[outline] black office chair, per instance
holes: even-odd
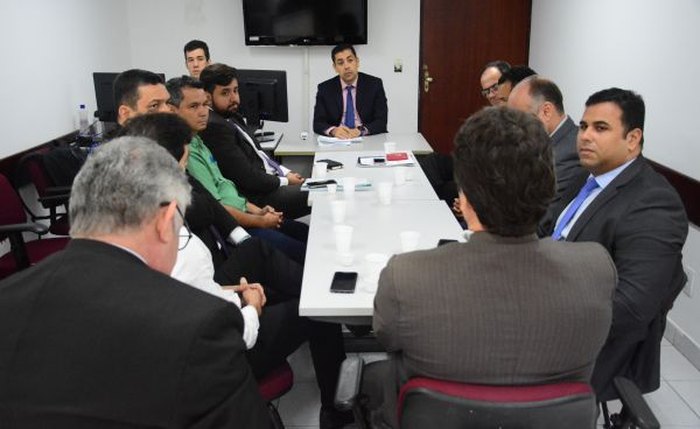
[[[463,428],[584,428],[591,429],[595,427],[597,416],[595,395],[588,383],[574,382],[563,382],[540,385],[512,386],[496,386],[469,384],[418,377],[411,379],[401,387],[398,402],[398,415],[401,428],[409,429],[433,427],[442,429]],[[359,399],[360,388],[364,363],[360,357],[350,357],[343,363],[336,396],[336,406],[340,411],[353,410],[357,426],[361,428],[373,427],[367,420]],[[620,423],[619,428],[639,427],[644,429],[659,428],[658,423],[634,385],[627,380],[620,380],[620,394],[623,398],[623,410],[625,417]]]

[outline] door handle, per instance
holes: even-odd
[[[429,70],[427,65],[425,63],[423,66],[423,89],[426,94],[427,92],[428,94],[430,85],[434,80],[434,78],[430,76]]]

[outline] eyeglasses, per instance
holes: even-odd
[[[179,244],[178,251],[183,250],[188,244],[192,238],[193,235],[189,226],[180,208],[176,204],[176,209],[178,213],[182,219],[183,223],[182,225],[186,229],[186,234],[179,233],[178,236],[179,240]],[[159,207],[164,207],[168,206],[171,202],[162,202]],[[185,239],[182,245],[183,240],[181,239]]]
[[[482,96],[485,97],[487,97],[490,93],[494,93],[498,91],[499,85],[499,83],[498,82],[487,88],[485,88],[480,91]]]

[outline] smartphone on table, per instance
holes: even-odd
[[[331,293],[354,293],[357,281],[358,276],[358,272],[335,272],[333,278],[330,289]]]

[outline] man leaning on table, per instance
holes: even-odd
[[[313,123],[314,132],[343,139],[387,132],[387,121],[388,111],[386,97],[381,79],[358,71],[359,67],[359,59],[353,46],[348,44],[342,44],[334,47],[331,54],[333,68],[339,75],[318,85]]]
[[[555,182],[549,138],[540,122],[532,115],[506,108],[491,108],[482,110],[468,119],[455,138],[454,164],[462,213],[472,232],[469,241],[394,256],[382,272],[374,304],[373,326],[379,341],[393,357],[389,361],[368,365],[365,372],[363,390],[370,397],[369,406],[373,420],[379,419],[396,427],[396,396],[400,384],[410,377],[417,376],[477,384],[520,385],[570,381],[589,381],[596,356],[604,343],[611,321],[613,292],[616,282],[615,266],[604,248],[596,243],[569,243],[536,238],[536,227],[555,191]]]

